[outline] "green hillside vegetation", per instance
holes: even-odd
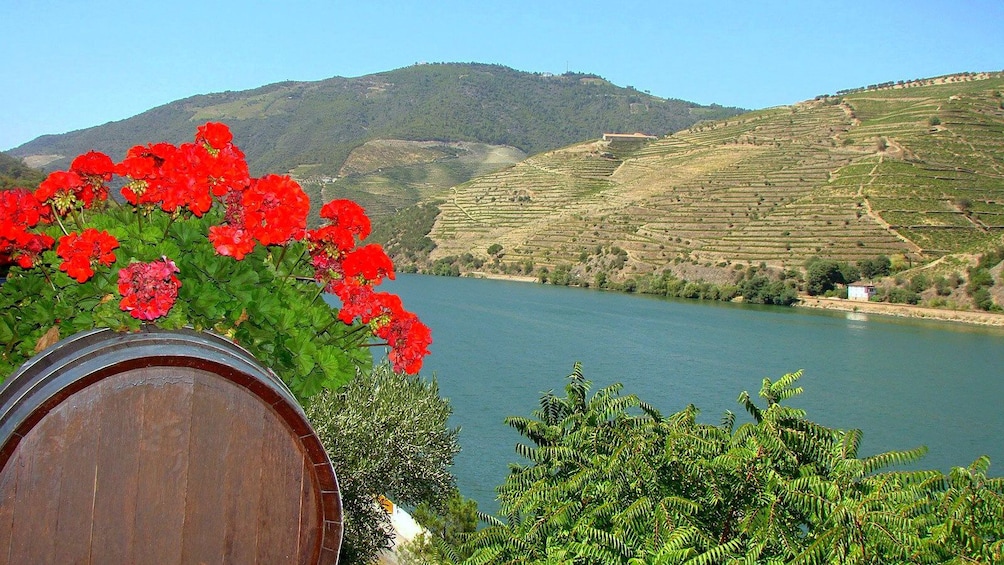
[[[968,74],[858,91],[698,124],[648,143],[586,142],[532,156],[518,164],[453,187],[429,236],[437,246],[427,264],[471,254],[502,272],[522,273],[529,264],[542,279],[556,271],[568,273],[571,284],[593,284],[598,276],[617,283],[669,273],[683,279],[735,285],[753,266],[782,277],[801,278],[808,262],[817,257],[853,265],[880,257],[892,258],[893,271],[923,268],[931,278],[964,273],[978,255],[1000,244],[1004,224],[1004,79],[999,75]],[[501,253],[488,254],[492,245],[502,246]]]
[[[443,197],[449,187],[465,182],[471,178],[509,166],[525,158],[525,153],[513,147],[467,142],[449,142],[390,140],[381,139],[367,142],[352,151],[335,176],[311,174],[321,167],[303,165],[292,172],[303,184],[316,186],[322,202],[337,198],[350,198],[362,204],[372,217],[382,218],[396,211],[424,200]]]
[[[0,152],[0,190],[4,189],[20,187],[27,188],[35,188],[44,178],[44,173],[26,165],[19,159],[2,152]]]
[[[287,171],[316,185],[308,191],[316,197],[351,196],[373,205],[374,216],[417,202],[419,198],[469,179],[474,175],[510,164],[524,155],[537,153],[595,137],[606,131],[642,131],[661,135],[687,127],[700,120],[735,115],[739,110],[655,97],[630,88],[618,87],[594,75],[571,73],[557,75],[526,73],[499,65],[469,64],[423,64],[357,78],[334,78],[313,82],[282,82],[247,91],[206,94],[173,102],[121,121],[59,135],[46,135],[16,148],[10,153],[49,170],[67,167],[69,157],[94,149],[120,159],[129,147],[153,139],[177,143],[189,139],[193,125],[209,121],[225,121],[233,130],[236,143],[245,151],[253,174]],[[441,149],[429,148],[417,163],[408,153],[379,148],[384,157],[377,161],[356,154],[374,152],[363,144],[377,140],[442,141]],[[343,188],[322,179],[346,179]],[[497,150],[483,150],[483,146],[498,146]],[[509,156],[499,162],[500,153]],[[472,162],[480,155],[482,163]]]

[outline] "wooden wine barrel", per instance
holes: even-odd
[[[326,453],[292,394],[272,372],[262,367],[249,353],[225,339],[206,333],[150,329],[132,334],[99,329],[71,336],[32,358],[0,386],[0,563],[133,563],[336,564],[342,536],[341,504],[336,478]]]

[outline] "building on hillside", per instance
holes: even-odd
[[[652,140],[656,140],[657,136],[650,135],[639,132],[634,133],[603,133],[602,140],[605,141],[629,141]]]
[[[847,286],[847,295],[849,300],[861,300],[866,301],[876,294],[876,286],[869,284],[851,284]]]

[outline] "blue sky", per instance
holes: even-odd
[[[355,77],[421,62],[491,62],[530,72],[592,72],[622,86],[630,85],[662,97],[753,108],[786,104],[857,86],[960,72],[1004,69],[1004,5],[1003,1],[761,2],[638,0],[632,2],[481,0],[422,2],[394,1],[199,1],[141,2],[68,0],[0,0],[0,46],[6,78],[0,89],[0,149],[9,149],[46,133],[61,133],[130,117],[147,109],[195,94],[251,88],[283,80],[318,80],[334,76]]]

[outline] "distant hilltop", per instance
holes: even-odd
[[[526,156],[598,137],[603,132],[647,132],[660,135],[684,129],[700,121],[737,115],[742,109],[660,98],[628,87],[617,86],[591,73],[567,73],[560,75],[522,72],[504,66],[472,63],[421,64],[355,78],[336,77],[314,82],[282,82],[240,92],[224,92],[195,96],[157,107],[131,118],[65,134],[42,136],[9,152],[47,171],[66,167],[71,157],[94,149],[120,160],[129,147],[154,139],[178,143],[189,139],[193,122],[222,121],[231,126],[237,144],[245,151],[253,174],[288,171],[299,179],[317,180],[307,188],[313,199],[329,199],[338,194],[356,198],[376,216],[387,214],[488,171],[510,165]],[[382,141],[405,141],[412,146],[374,143]]]
[[[879,90],[907,88],[921,86],[925,86],[982,80],[993,78],[1000,78],[1004,75],[1004,71],[999,72],[968,72],[958,73],[923,79],[904,80],[892,81],[855,88],[841,90],[836,93],[839,96],[857,92]],[[816,99],[826,97],[830,95],[819,95]]]

